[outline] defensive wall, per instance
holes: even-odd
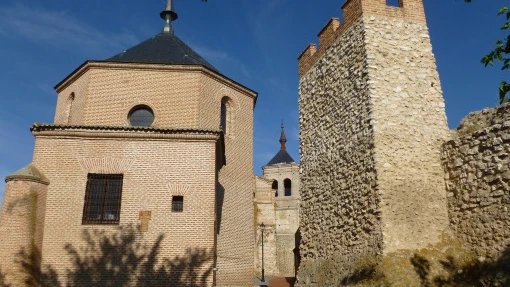
[[[298,275],[301,286],[321,285],[319,271],[324,264],[333,265],[336,273],[349,275],[359,261],[404,249],[416,249],[440,242],[442,233],[448,228],[448,219],[444,176],[441,170],[440,151],[441,145],[449,136],[439,78],[426,24],[422,0],[400,1],[399,7],[388,6],[384,0],[347,0],[343,6],[343,23],[333,17],[319,33],[319,47],[310,44],[299,57],[300,95],[301,194],[302,198],[300,225],[302,235],[301,248],[302,261]]]
[[[510,245],[510,157],[510,104],[508,103],[503,106],[472,113],[463,120],[460,127],[454,131],[454,138],[443,145],[442,158],[443,165],[446,175],[446,186],[447,190],[450,225],[457,237],[468,244],[477,256],[492,258],[496,258]]]
[[[441,87],[421,0],[400,0],[398,7],[388,6],[385,0],[348,0],[342,5],[343,21],[333,17],[319,33],[319,46],[311,43],[298,58],[300,83],[301,210],[300,229],[302,236],[300,249],[301,263],[298,273],[298,286],[336,286],[359,270],[363,263],[392,256],[410,256],[417,250],[440,249],[456,250],[458,242],[480,256],[496,259],[510,242],[509,191],[509,130],[510,126],[509,105],[468,115],[458,130],[448,131]],[[419,282],[419,278],[408,257],[405,258],[410,277],[409,282]]]

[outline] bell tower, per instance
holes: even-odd
[[[22,279],[12,259],[22,249],[36,248],[40,253],[40,266],[52,269],[64,285],[74,283],[80,268],[66,247],[70,246],[94,258],[111,255],[116,248],[86,248],[91,242],[86,235],[93,234],[95,239],[123,243],[114,239],[129,233],[134,237],[130,242],[141,248],[135,256],[123,254],[127,260],[115,260],[109,270],[118,270],[117,278],[97,267],[95,273],[80,279],[80,284],[90,286],[120,284],[117,279],[122,277],[133,285],[184,286],[247,286],[253,283],[254,230],[253,193],[253,114],[258,93],[225,76],[178,37],[171,24],[178,17],[172,0],[167,0],[160,17],[164,20],[163,28],[150,38],[107,59],[86,61],[56,86],[57,105],[53,124],[36,123],[30,128],[35,140],[32,163],[25,169],[7,178],[6,196],[0,215],[0,269],[5,269],[7,280],[17,287]],[[143,257],[158,265],[147,269],[131,269],[124,266],[146,266],[137,259]],[[33,198],[37,200],[19,204],[23,198]]]
[[[299,176],[299,166],[287,151],[286,146],[287,140],[283,123],[281,124],[280,144],[280,149],[274,157],[266,165],[262,167],[264,178],[272,180],[272,188],[275,194],[275,203],[276,207],[275,214],[276,254],[277,268],[279,276],[294,277],[296,272],[295,267],[294,249],[295,247],[295,235],[299,226],[300,185]]]

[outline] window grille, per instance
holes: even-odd
[[[173,196],[172,199],[172,212],[183,212],[183,196]]]
[[[120,215],[123,175],[99,174],[89,174],[88,177],[85,196],[85,200],[82,223],[85,224],[118,224]]]
[[[292,195],[291,184],[291,180],[289,179],[285,179],[284,182],[284,195],[286,196],[290,196]]]

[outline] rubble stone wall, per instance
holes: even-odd
[[[255,176],[255,194],[254,203],[255,217],[254,221],[255,237],[255,242],[256,246],[255,251],[255,274],[260,276],[262,268],[262,240],[264,241],[264,267],[266,275],[277,276],[278,274],[277,261],[276,230],[275,209],[276,207],[274,193],[276,192],[271,188],[272,181],[261,177]],[[260,226],[263,222],[265,226],[262,239],[262,231]]]
[[[301,200],[300,226],[302,237],[300,251],[302,259],[298,275],[299,286],[336,286],[340,281],[331,281],[327,274],[332,273],[339,277],[349,274],[364,261],[403,249],[418,249],[440,242],[442,233],[448,228],[448,219],[444,176],[441,167],[441,146],[449,136],[441,87],[427,27],[423,17],[410,18],[410,14],[423,15],[422,1],[400,1],[400,7],[387,7],[385,1],[367,0],[345,2],[343,9],[348,17],[338,26],[331,20],[321,33],[340,33],[334,42],[327,41],[316,51],[309,48],[299,57],[300,76]],[[355,11],[361,12],[356,21],[351,18]]]
[[[444,178],[440,159],[441,145],[448,139],[449,133],[446,118],[444,101],[439,77],[426,23],[409,21],[403,18],[366,15],[364,21],[371,108],[370,118],[374,126],[374,142],[375,162],[377,173],[377,187],[381,200],[380,206],[383,220],[384,248],[385,254],[402,249],[420,249],[439,242],[448,224]]]
[[[510,132],[510,103],[500,107],[472,113],[463,120],[460,127],[456,131],[457,137],[444,144],[442,154],[442,161],[446,176],[450,225],[459,239],[469,244],[478,256],[494,257],[510,244]]]
[[[301,159],[301,199],[300,228],[302,236],[300,250],[301,262],[298,274],[300,286],[311,286],[316,280],[316,271],[324,260],[337,260],[342,269],[349,269],[353,263],[365,257],[380,254],[382,250],[381,220],[379,210],[379,199],[376,188],[376,178],[373,122],[371,118],[369,82],[363,23],[361,18],[338,38],[334,44],[326,50],[323,56],[300,80],[300,137]]]
[[[299,226],[298,217],[299,219],[299,210],[297,206],[299,205],[299,200],[281,200],[277,202],[276,217],[276,230],[277,252],[277,261],[279,273],[280,276],[291,277],[295,277],[295,263],[294,252],[296,239],[295,236]]]

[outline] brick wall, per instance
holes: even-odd
[[[148,105],[154,111],[155,121],[151,127],[218,129],[220,122],[220,106],[222,99],[227,98],[231,104],[232,112],[228,132],[225,136],[225,152],[227,165],[222,168],[218,175],[217,218],[217,286],[244,286],[253,281],[253,211],[253,191],[253,113],[256,93],[225,77],[198,66],[103,63],[90,61],[56,87],[59,96],[56,119],[66,118],[66,95],[75,92],[75,101],[83,100],[83,117],[71,115],[72,125],[129,126],[127,117],[131,108],[138,104]],[[57,124],[65,122],[58,120]]]
[[[222,99],[228,100],[231,108],[231,118],[227,125],[227,132],[225,136],[225,147],[226,165],[220,171],[218,176],[219,184],[219,205],[221,217],[218,221],[217,237],[218,241],[217,250],[217,286],[246,286],[253,283],[253,261],[254,247],[253,240],[254,236],[253,223],[253,196],[255,189],[253,178],[253,122],[255,99],[256,94],[229,80],[219,81],[217,77],[208,74],[202,76],[201,81],[199,108],[199,117],[198,121],[201,128],[218,129],[220,122],[220,107]]]
[[[166,259],[184,258],[189,255],[186,250],[205,250],[201,266],[190,266],[201,276],[206,273],[204,281],[211,286],[213,278],[212,268],[214,261],[214,226],[216,179],[216,144],[217,136],[198,135],[189,139],[170,136],[144,134],[144,138],[135,139],[133,133],[92,132],[88,131],[35,132],[36,138],[33,162],[51,182],[47,193],[43,244],[42,245],[42,266],[51,266],[65,282],[66,270],[79,270],[65,246],[70,246],[85,254],[89,246],[84,234],[85,230],[93,234],[100,232],[93,240],[102,240],[119,232],[119,227],[135,227],[140,224],[139,211],[152,211],[152,217],[149,224],[149,231],[145,233],[136,232],[137,243],[153,247],[160,235],[164,236],[158,248],[161,264]],[[93,225],[82,225],[82,217],[87,177],[88,173],[124,174],[122,200],[119,226]],[[172,195],[184,195],[184,213],[172,213]],[[120,246],[128,242],[119,242]],[[155,274],[140,274],[150,276]]]
[[[90,73],[85,73],[79,78],[60,90],[57,90],[58,93],[56,109],[54,119],[54,124],[68,125],[83,125],[85,117],[85,108],[87,99],[89,83],[90,83]]]
[[[192,71],[182,71],[155,69],[134,71],[130,69],[116,69],[109,66],[92,66],[83,76],[59,93],[56,119],[65,118],[66,112],[67,97],[71,92],[75,93],[75,104],[73,110],[71,124],[78,125],[129,126],[128,113],[135,105],[147,105],[153,110],[155,117],[154,127],[193,128],[198,127],[198,111],[200,72]],[[80,88],[86,84],[86,89]],[[55,121],[56,125],[62,123]],[[83,117],[78,115],[83,112]]]
[[[38,195],[44,193],[46,189],[46,184],[20,179],[12,179],[7,182],[5,192],[2,208],[0,212],[0,240],[1,244],[0,249],[0,269],[6,276],[6,283],[15,286],[24,286],[24,281],[28,275],[18,262],[21,259],[18,254],[22,251],[29,255],[33,250],[34,238],[36,231],[36,224],[39,219],[37,212],[37,205]]]

